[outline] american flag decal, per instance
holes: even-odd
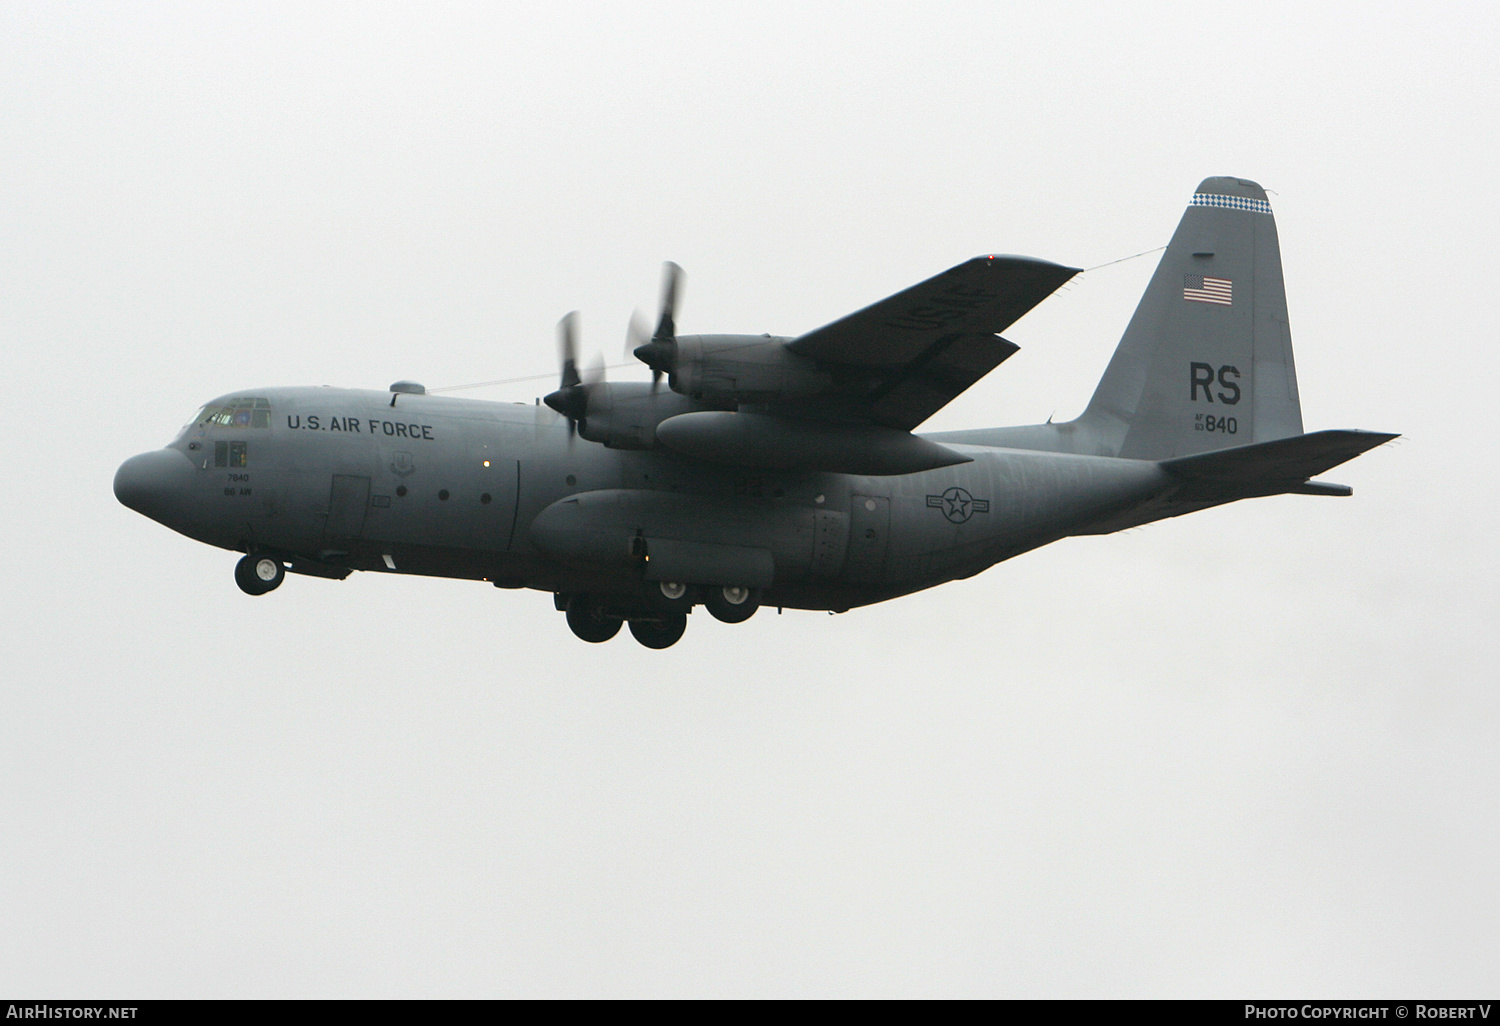
[[[1198,275],[1185,275],[1183,295],[1185,300],[1223,305],[1232,305],[1232,280]]]

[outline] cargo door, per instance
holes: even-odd
[[[885,497],[855,494],[851,496],[850,529],[845,577],[852,582],[873,582],[884,579],[889,542],[890,500]]]

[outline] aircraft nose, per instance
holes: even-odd
[[[115,496],[122,504],[155,520],[161,521],[171,513],[173,505],[185,494],[194,469],[192,462],[182,453],[173,449],[161,449],[131,457],[120,466],[115,475],[113,484]]]

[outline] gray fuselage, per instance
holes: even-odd
[[[679,579],[690,585],[743,584],[760,590],[764,604],[839,611],[970,576],[1002,560],[1070,534],[1092,533],[1172,487],[1171,478],[1155,462],[953,444],[970,462],[927,472],[886,477],[736,470],[661,451],[614,450],[570,435],[567,421],[544,407],[408,394],[326,388],[278,388],[235,393],[208,404],[230,423],[195,420],[164,450],[127,460],[116,483],[123,501],[185,535],[225,549],[281,554],[295,571],[341,577],[349,569],[487,580],[499,586],[612,596],[627,604],[656,580]]]

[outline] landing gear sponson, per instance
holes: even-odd
[[[628,623],[630,632],[640,644],[653,649],[665,649],[676,643],[685,633],[688,615],[696,604],[702,604],[716,619],[726,623],[742,623],[759,609],[759,595],[755,589],[736,586],[690,586],[674,581],[648,586],[646,604],[626,604],[580,593],[556,598],[558,608],[565,610],[568,626],[578,638],[591,643],[602,643],[616,636],[623,622]]]

